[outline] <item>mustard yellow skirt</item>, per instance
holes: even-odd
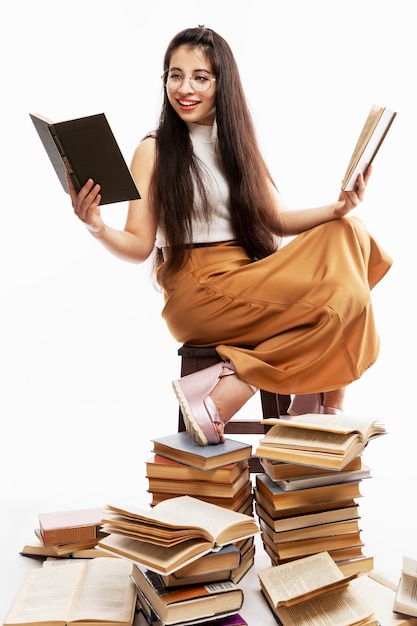
[[[379,339],[375,327],[370,291],[391,267],[392,260],[372,237],[359,219],[350,217],[323,224],[299,235],[271,256],[252,263],[244,249],[229,242],[211,247],[194,248],[186,264],[171,280],[164,293],[165,303],[162,314],[172,335],[178,342],[202,346],[215,346],[218,353],[224,360],[231,360],[241,378],[262,389],[278,393],[307,393],[331,390],[346,385],[359,378],[376,360],[379,350]]]

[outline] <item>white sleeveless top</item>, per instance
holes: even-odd
[[[189,130],[194,152],[203,165],[203,178],[206,185],[207,193],[210,206],[211,220],[207,221],[204,216],[199,199],[198,191],[195,187],[195,215],[192,226],[193,230],[192,240],[184,243],[205,243],[235,240],[235,235],[231,224],[229,204],[229,189],[225,178],[218,165],[215,153],[215,147],[217,138],[216,125],[210,126],[193,123],[187,123]],[[157,227],[156,246],[160,248],[167,247],[166,239],[161,227]]]

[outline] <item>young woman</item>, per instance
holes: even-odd
[[[100,187],[90,179],[78,194],[71,188],[73,209],[94,237],[116,256],[130,262],[142,263],[155,251],[157,281],[164,291],[163,316],[176,341],[201,346],[215,346],[223,362],[173,382],[189,435],[199,446],[224,442],[223,426],[258,389],[295,395],[290,410],[294,414],[305,412],[337,413],[343,409],[344,387],[361,376],[376,360],[379,347],[369,290],[386,274],[392,262],[358,219],[346,215],[362,201],[371,171],[358,177],[356,191],[341,191],[338,199],[324,206],[299,210],[287,210],[260,152],[234,57],[227,42],[211,29],[200,27],[183,30],[171,40],[164,58],[163,74],[164,98],[158,129],[141,141],[134,154],[131,168],[142,198],[130,203],[124,231],[105,225],[100,213]],[[281,237],[299,235],[281,247]]]

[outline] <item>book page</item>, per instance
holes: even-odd
[[[315,624],[322,626],[350,626],[371,617],[373,613],[372,609],[364,602],[360,596],[347,587],[347,588],[328,593],[290,607],[278,607],[277,614],[284,626],[311,626]],[[375,620],[375,624],[379,623]]]
[[[402,626],[406,624],[409,626],[413,626],[417,625],[417,618],[407,617],[403,614],[396,613],[394,608],[395,590],[392,589],[391,582],[388,587],[384,582],[379,582],[377,578],[374,578],[374,572],[370,572],[367,576],[360,576],[350,584],[356,593],[360,594],[363,599],[374,611],[377,618],[382,626]]]
[[[417,579],[404,573],[402,573],[399,584],[398,590],[396,594],[394,606],[394,610],[401,612],[408,615],[417,616]]]
[[[187,541],[172,547],[167,548],[150,543],[147,543],[119,535],[112,534],[100,541],[99,545],[104,550],[133,560],[160,574],[170,574],[194,561],[212,550],[212,543],[207,541],[202,540],[197,542],[194,540]]]
[[[365,174],[368,167],[373,161],[397,113],[385,107],[379,107],[374,104],[367,119],[354,150],[349,164],[342,182],[342,188],[346,190],[353,190],[356,188],[357,178],[360,173]]]
[[[349,449],[350,445],[358,439],[357,433],[347,434],[341,434],[337,432],[330,432],[307,428],[297,427],[292,429],[280,424],[275,424],[261,440],[260,445],[275,447],[282,449],[309,451],[314,453],[321,452],[325,454],[342,454]]]
[[[301,600],[306,594],[309,594],[332,583],[336,583],[343,580],[344,576],[328,553],[329,552],[322,552],[306,558],[298,559],[294,561],[259,571],[258,574],[261,584],[265,589],[272,601],[274,606],[278,606],[291,600],[297,599],[297,601]]]
[[[263,420],[263,422],[277,424],[279,423],[283,428],[287,427],[304,428],[342,434],[347,434],[356,432],[361,434],[366,439],[372,434],[386,433],[385,428],[382,422],[383,421],[348,415],[330,415],[307,414],[296,416],[283,420]]]
[[[404,556],[403,559],[403,572],[411,576],[413,576],[417,578],[417,561],[409,557]]]
[[[9,611],[4,624],[21,623],[45,623],[51,621],[59,621],[66,622],[75,591],[85,564],[76,562],[62,567],[39,568],[29,571]]]
[[[163,501],[157,505],[150,511],[135,509],[125,510],[110,506],[110,511],[125,513],[133,518],[166,526],[167,528],[198,529],[202,538],[206,538],[215,543],[223,541],[224,535],[228,536],[227,531],[233,527],[238,527],[231,540],[246,537],[259,531],[252,517],[205,502],[189,496],[182,496]]]
[[[394,610],[404,613],[411,616],[417,616],[417,561],[405,556],[403,558],[403,567],[398,587],[395,598],[394,606]]]
[[[130,623],[134,609],[136,592],[135,587],[130,578],[133,565],[127,560],[110,557],[94,559],[88,562],[83,574],[82,581],[75,596],[72,608],[68,617],[70,621],[78,621],[82,620],[123,622]]]
[[[368,143],[370,137],[382,113],[383,108],[373,104],[365,122],[356,144],[346,171],[345,178],[350,176],[356,165],[358,157],[364,145]]]

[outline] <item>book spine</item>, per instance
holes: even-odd
[[[49,125],[49,129],[52,137],[61,156],[62,160],[71,179],[78,193],[82,186],[80,181],[75,173],[73,168],[60,140],[53,125]]]
[[[45,546],[58,545],[69,543],[74,543],[98,538],[99,534],[99,527],[95,526],[89,526],[66,528],[45,529],[41,529],[42,540]]]

